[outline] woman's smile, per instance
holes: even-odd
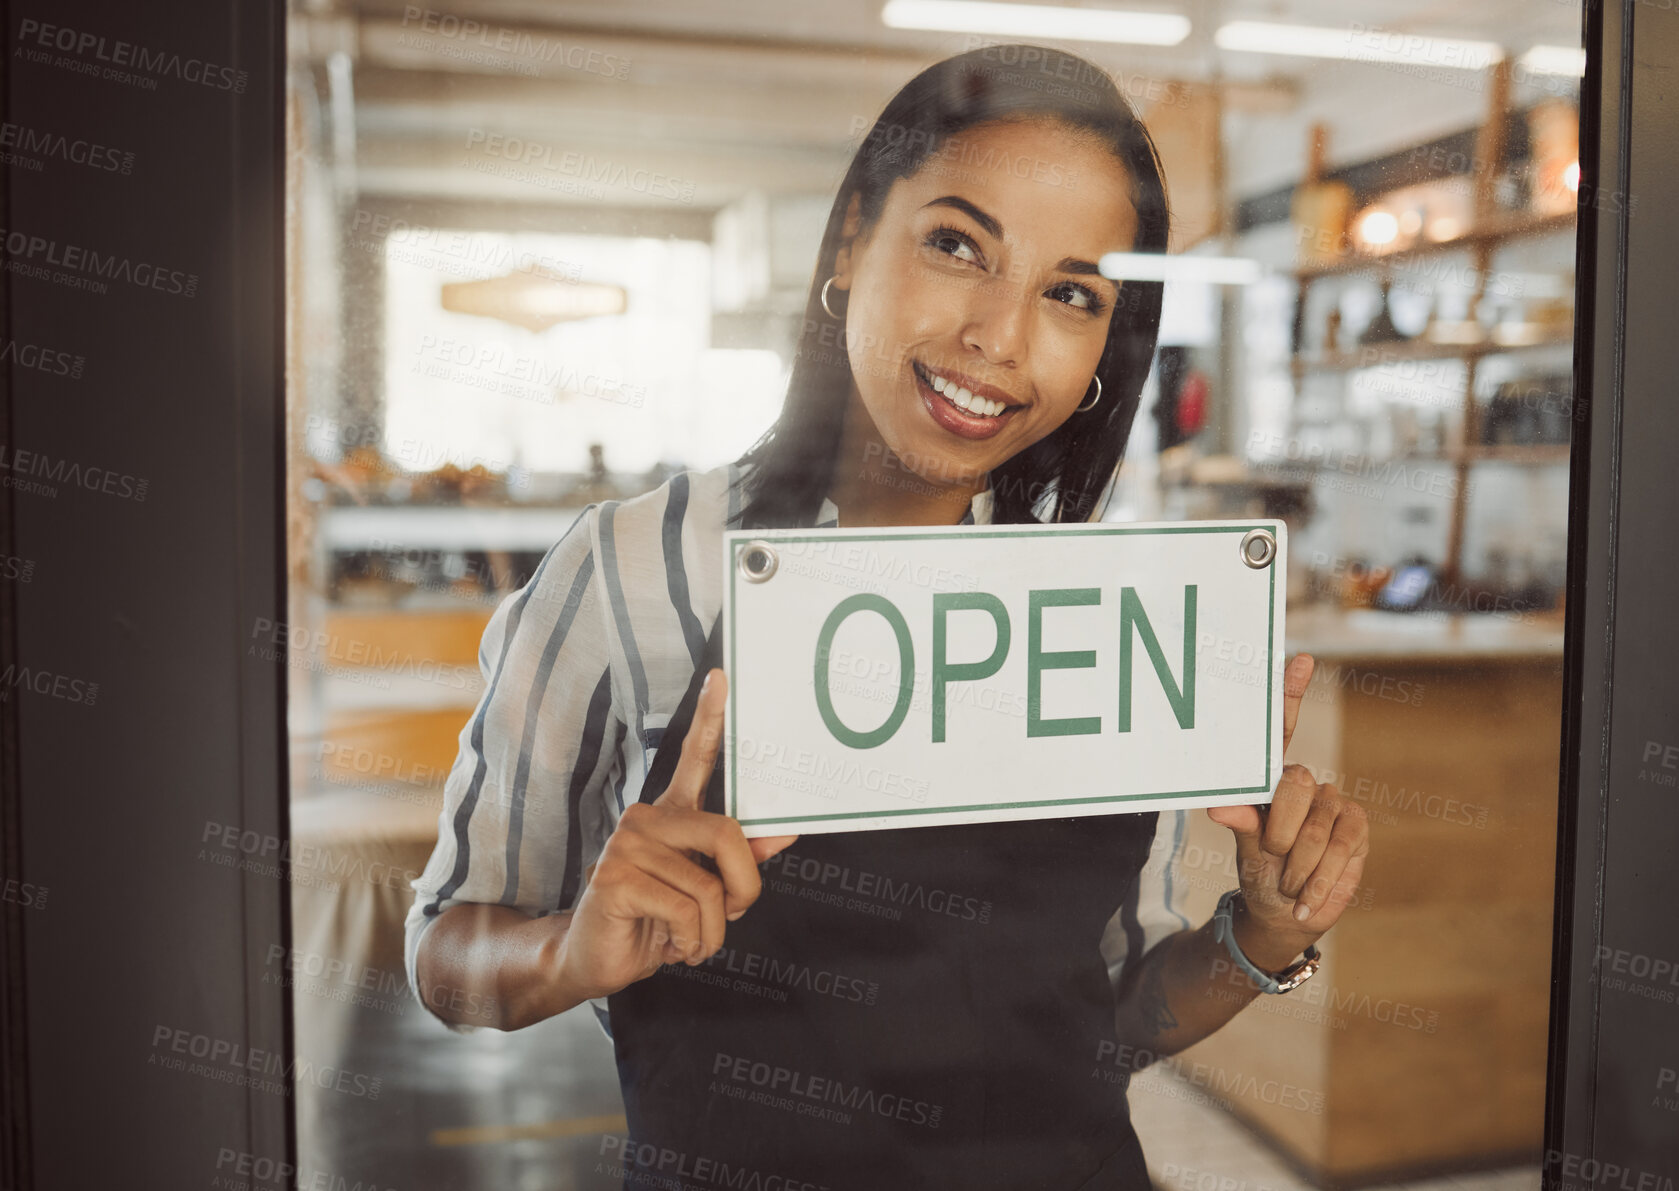
[[[984,439],[995,435],[1025,407],[1026,403],[994,386],[984,384],[956,370],[935,370],[917,361],[910,361],[917,392],[930,417],[940,426],[958,436],[971,439]]]

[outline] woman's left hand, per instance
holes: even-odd
[[[1286,764],[1270,805],[1208,808],[1209,818],[1234,832],[1239,876],[1248,921],[1238,923],[1238,941],[1253,962],[1264,967],[1268,958],[1279,968],[1334,925],[1357,892],[1369,847],[1368,820],[1363,808],[1329,783],[1318,783],[1306,766]],[[1315,664],[1310,654],[1300,654],[1289,663],[1284,675],[1283,746],[1285,756]]]

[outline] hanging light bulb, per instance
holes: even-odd
[[[1381,209],[1373,209],[1364,213],[1357,222],[1357,234],[1362,243],[1371,249],[1380,249],[1392,244],[1397,239],[1400,230],[1398,221],[1392,213]]]

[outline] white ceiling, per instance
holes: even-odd
[[[480,38],[429,34],[410,14],[427,2],[320,3],[299,4],[293,18],[293,62],[310,66],[323,114],[333,110],[325,62],[334,50],[344,53],[351,85],[335,94],[341,104],[353,95],[355,186],[362,194],[717,208],[750,189],[787,194],[830,194],[857,135],[897,87],[928,63],[973,45],[968,36],[891,30],[879,21],[880,0],[448,0],[431,11],[480,23]],[[1184,44],[1168,49],[1087,44],[1068,46],[1113,73],[1141,100],[1153,79],[1227,83],[1232,190],[1242,195],[1298,176],[1306,123],[1319,118],[1331,121],[1332,158],[1347,161],[1474,123],[1486,106],[1479,76],[1421,78],[1377,66],[1221,52],[1211,35],[1223,21],[1240,18],[1345,26],[1352,24],[1500,42],[1516,54],[1534,44],[1579,44],[1580,6],[1555,0],[1195,0],[1147,6],[1189,15],[1195,30]],[[483,151],[497,135],[518,138],[571,168],[530,171],[538,182],[512,175],[507,159]],[[497,51],[522,35],[558,53]],[[640,169],[673,181],[661,188],[628,184]],[[567,66],[567,54],[597,52],[594,69]],[[628,64],[623,78],[602,77],[602,61]]]

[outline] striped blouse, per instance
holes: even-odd
[[[405,956],[409,985],[417,991],[416,956],[425,932],[441,912],[460,903],[500,903],[538,917],[574,907],[585,868],[597,858],[627,803],[635,802],[663,734],[689,684],[722,601],[722,533],[739,512],[741,465],[728,463],[709,470],[680,472],[647,494],[589,505],[547,554],[525,586],[502,601],[486,627],[478,654],[486,689],[459,736],[459,751],[446,781],[437,846],[419,879],[406,923]],[[1189,926],[1174,898],[1173,880],[1186,834],[1186,812],[1161,812],[1151,857],[1105,932],[1101,948],[1116,981],[1128,955],[1139,956],[1166,935]],[[990,523],[992,492],[977,494],[961,523]],[[824,499],[814,527],[835,527],[839,510]],[[604,1000],[594,1005],[604,1024]]]

